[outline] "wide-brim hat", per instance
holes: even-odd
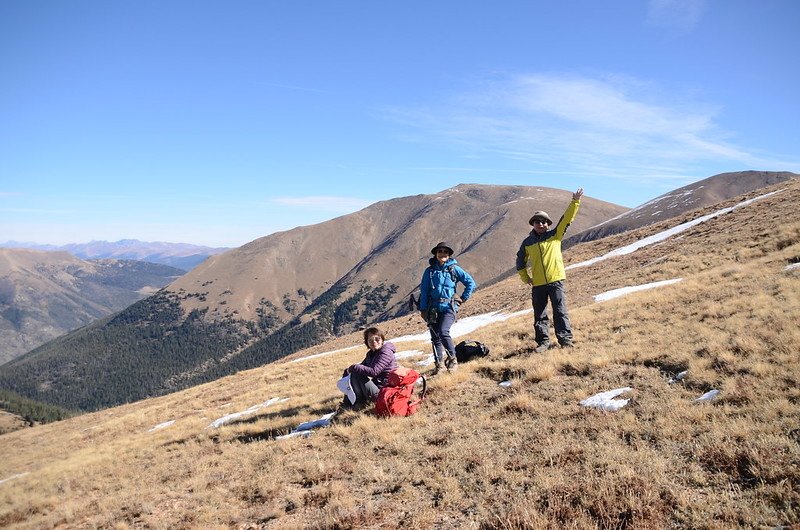
[[[529,221],[529,225],[533,226],[536,219],[544,219],[548,225],[552,225],[553,222],[549,215],[544,211],[536,211],[530,219]]]
[[[449,253],[450,255],[454,254],[452,247],[451,247],[445,242],[438,242],[431,250],[431,254],[435,255],[437,250],[437,249],[442,248],[446,249]]]

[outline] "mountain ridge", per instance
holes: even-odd
[[[420,195],[383,201],[355,213],[309,227],[301,227],[271,235],[211,258],[149,299],[135,304],[114,318],[65,337],[31,353],[28,359],[0,369],[0,380],[18,385],[8,389],[43,401],[68,399],[72,408],[90,409],[144,396],[170,392],[279,359],[286,354],[348,332],[364,325],[408,314],[408,295],[414,292],[434,242],[447,239],[456,249],[459,261],[482,284],[493,286],[512,274],[514,258],[519,242],[528,230],[527,220],[534,209],[562,210],[569,203],[571,192],[541,187],[507,186],[482,186],[465,184],[431,195]],[[63,366],[67,350],[91,365],[92,380],[104,387],[101,401],[90,401],[81,384],[85,376],[71,368],[62,368],[59,383],[42,391],[33,380],[23,383],[23,373],[39,379],[35,365]],[[612,218],[624,209],[585,196],[573,230],[597,225],[596,217]],[[112,350],[125,370],[110,373],[98,372],[97,360]],[[136,359],[143,356],[155,363],[137,377]],[[139,389],[129,388],[127,377],[145,381]],[[298,283],[304,277],[311,277],[316,283]],[[126,389],[115,398],[114,386]]]
[[[148,242],[135,239],[123,239],[113,242],[102,240],[95,240],[85,243],[72,243],[61,245],[42,244],[27,242],[8,241],[4,243],[0,243],[0,247],[11,248],[23,248],[50,251],[66,251],[81,259],[122,259],[143,261],[165,265],[188,271],[208,257],[229,250],[229,247],[213,247],[183,243],[157,242]]]
[[[322,223],[272,234],[224,253],[213,256],[154,295],[131,306],[114,316],[55,340],[0,368],[0,377],[11,390],[29,398],[85,410],[170,392],[277,359],[287,353],[363,325],[408,312],[407,297],[416,289],[433,245],[444,238],[457,248],[459,261],[481,282],[491,280],[513,266],[516,248],[529,229],[527,222],[533,208],[565,209],[573,192],[542,187],[461,185],[432,195],[419,195],[382,201],[360,211]],[[622,207],[584,196],[576,227],[588,227],[627,210]],[[89,380],[96,388],[85,387]]]
[[[749,170],[717,174],[663,194],[621,215],[564,239],[565,248],[581,242],[590,241],[637,228],[679,215],[682,212],[713,204],[734,196],[740,195],[754,190],[798,178],[800,174],[784,171],[764,171]]]
[[[0,364],[11,360],[48,341],[126,307],[161,288],[185,272],[172,267],[131,260],[82,260],[65,251],[45,251],[29,249],[12,249],[0,248]]]

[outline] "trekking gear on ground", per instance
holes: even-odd
[[[474,358],[488,356],[490,351],[488,347],[482,343],[477,341],[470,340],[468,341],[463,341],[455,346],[455,351],[458,362],[466,362]]]
[[[424,399],[426,391],[426,382],[424,377],[414,370],[400,366],[388,374],[386,386],[381,389],[375,402],[375,414],[380,417],[401,416],[408,416],[415,413]],[[414,398],[414,387],[418,379],[422,379],[422,391],[418,399]]]

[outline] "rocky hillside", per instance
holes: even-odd
[[[229,252],[211,258],[169,286],[166,291],[179,297],[184,311],[199,310],[212,320],[233,316],[250,321],[265,319],[284,324],[296,318],[306,321],[331,308],[339,309],[334,326],[341,331],[349,331],[371,320],[381,320],[402,312],[408,296],[417,287],[434,243],[447,240],[456,251],[456,258],[482,284],[492,281],[513,267],[517,246],[530,229],[527,221],[534,210],[545,209],[557,218],[570,202],[572,192],[544,187],[460,185],[434,195],[420,195],[379,202],[355,213],[326,222],[270,235]],[[579,216],[570,230],[576,233],[625,212],[626,208],[584,196]]]
[[[38,346],[70,331],[122,309],[154,292],[177,278],[184,271],[167,266],[127,260],[100,260],[84,261],[66,252],[49,252],[32,250],[0,248],[0,363],[6,362]]]
[[[568,237],[564,242],[564,246],[568,247],[581,242],[590,241],[631,230],[676,217],[685,212],[715,204],[727,199],[755,190],[800,177],[798,174],[784,171],[777,172],[767,171],[739,171],[719,174],[677,189],[654,199],[619,216]]]

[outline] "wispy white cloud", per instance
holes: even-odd
[[[707,0],[650,0],[648,8],[647,22],[653,25],[684,33],[694,30],[700,21],[706,9]]]
[[[654,180],[696,178],[694,168],[711,163],[717,166],[782,167],[787,163],[757,154],[731,141],[732,134],[720,129],[715,120],[722,109],[709,104],[682,99],[674,93],[640,80],[621,76],[585,76],[554,74],[535,74],[504,77],[487,82],[480,88],[429,108],[389,109],[386,117],[408,126],[415,134],[417,142],[441,141],[456,146],[477,157],[499,157],[519,161],[538,173],[568,172],[577,174]]]
[[[273,203],[289,206],[310,209],[322,210],[329,212],[350,212],[359,210],[371,204],[371,202],[363,199],[351,197],[327,196],[306,196],[304,197],[283,197],[272,199]]]

